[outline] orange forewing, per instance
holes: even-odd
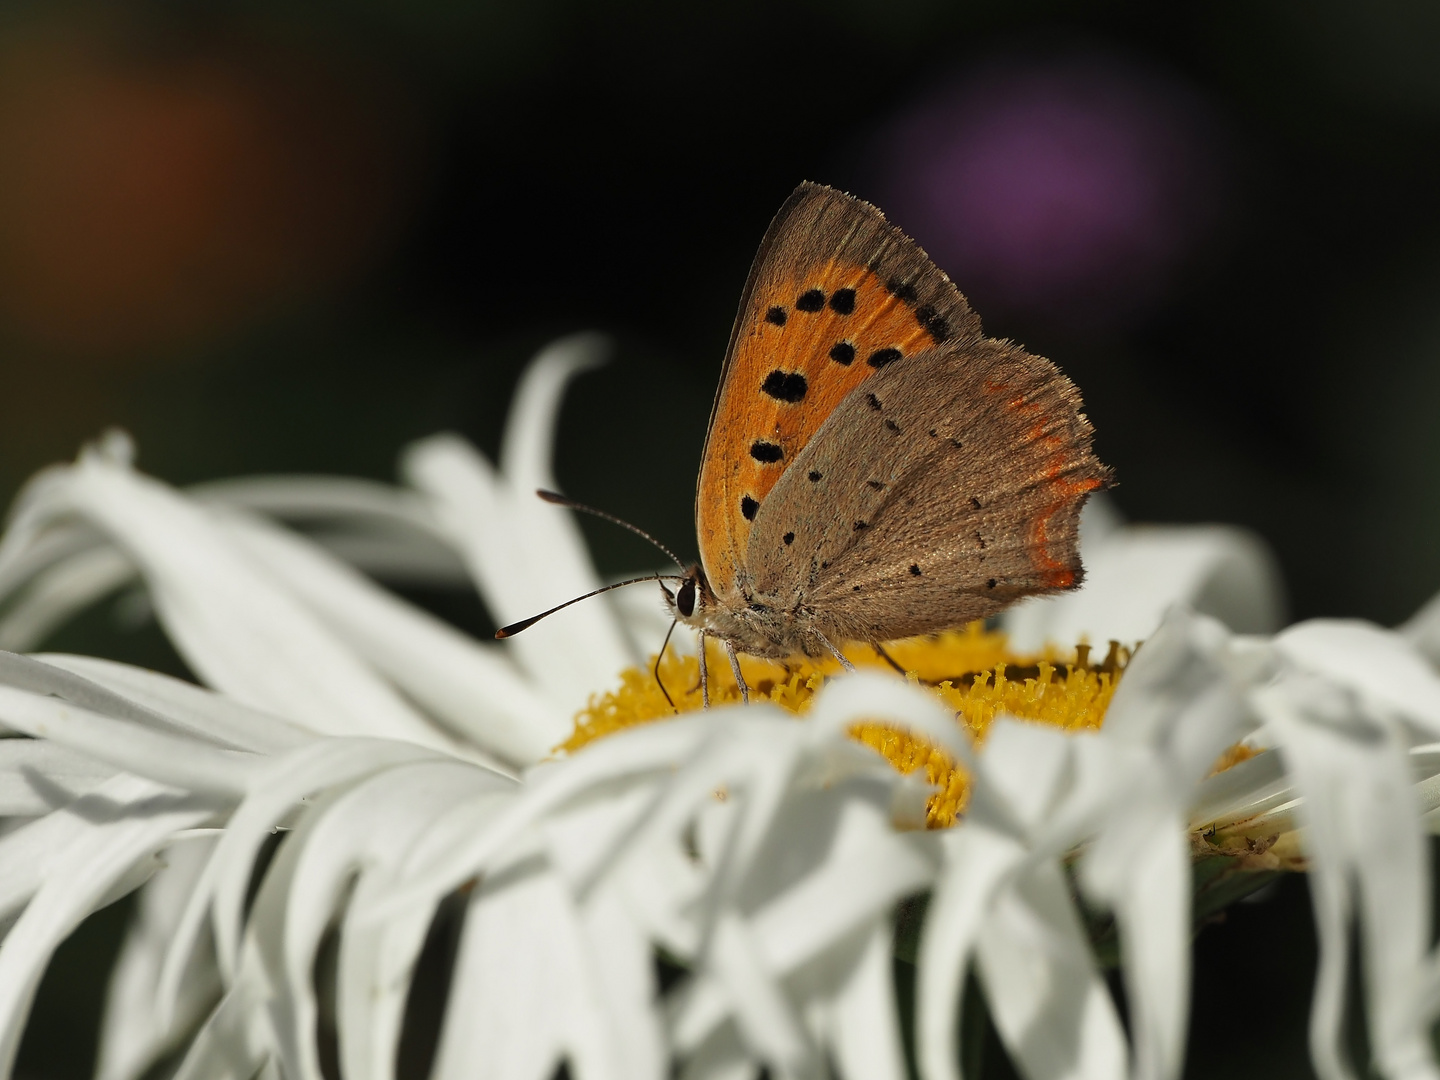
[[[889,225],[876,208],[827,188],[803,184],[776,216],[757,255],[732,335],[706,441],[697,494],[696,523],[702,561],[712,587],[721,596],[729,594],[745,557],[751,519],[779,477],[841,400],[878,369],[946,339],[978,333],[978,322],[956,289],[913,242]]]

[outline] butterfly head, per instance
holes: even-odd
[[[677,620],[688,625],[702,628],[708,625],[710,612],[714,607],[716,599],[700,564],[692,564],[687,570],[682,581],[673,594],[663,586],[668,608]]]
[[[766,657],[781,657],[804,650],[808,624],[797,623],[764,604],[752,602],[734,602],[716,594],[701,564],[694,564],[688,568],[673,594],[665,590],[667,605],[675,621],[710,635],[747,654]]]

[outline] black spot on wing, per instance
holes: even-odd
[[[951,331],[947,320],[937,312],[933,306],[926,304],[917,308],[915,312],[916,317],[920,324],[931,336],[936,343],[941,343],[948,339]]]
[[[758,511],[759,507],[758,501],[748,494],[741,499],[741,512],[743,517],[748,521],[753,521]]]
[[[871,479],[866,481],[866,485],[873,490],[878,491],[883,490],[887,485],[883,482]]]
[[[995,578],[991,578],[987,580],[986,585],[987,588],[991,589],[995,588],[997,584],[997,580]]]
[[[853,288],[843,288],[836,291],[830,298],[829,305],[835,312],[844,315],[848,315],[854,312],[856,294]]]
[[[913,283],[894,278],[890,278],[886,283],[886,288],[898,299],[907,304],[914,304],[918,298],[918,293]]]
[[[763,440],[757,440],[751,444],[750,453],[755,460],[764,463],[772,463],[779,462],[783,456],[783,450],[779,445]]]
[[[842,365],[848,366],[855,359],[856,351],[855,346],[847,341],[842,341],[833,346],[828,353],[830,359]]]
[[[884,423],[886,428],[894,434],[900,434],[900,429],[897,423],[892,419],[886,419]]]
[[[982,508],[981,502],[978,498],[971,496],[970,503],[972,508],[978,510]]]
[[[857,532],[869,528],[869,523],[862,520],[858,520],[853,523],[853,530]]]
[[[793,532],[787,532],[782,538],[783,541],[787,546],[793,544],[795,537],[795,533]]]
[[[891,347],[878,350],[871,354],[867,361],[868,365],[875,368],[881,368],[900,359],[902,355],[899,349]]]
[[[874,393],[867,393],[867,401],[871,408],[876,411],[880,411],[883,407],[882,403]]]
[[[808,383],[804,376],[797,372],[787,372],[777,369],[767,375],[761,386],[762,391],[776,400],[788,403],[797,403],[803,399],[808,389]]]
[[[822,478],[822,474],[812,469],[808,474],[808,478],[810,482],[817,482]]]
[[[798,310],[810,313],[821,311],[825,303],[825,294],[819,288],[812,288],[801,294],[797,299],[795,305]]]
[[[909,573],[913,576],[921,576],[922,572],[918,564],[911,564],[909,568]]]
[[[772,306],[768,310],[765,316],[765,321],[778,326],[784,326],[787,320],[786,312],[784,308],[779,306]]]

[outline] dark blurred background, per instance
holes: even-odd
[[[0,24],[0,495],[113,423],[136,435],[143,468],[177,483],[251,472],[338,472],[389,478],[401,444],[440,429],[458,430],[493,452],[510,390],[525,359],[551,336],[596,327],[617,339],[615,361],[585,378],[565,408],[557,469],[564,487],[692,551],[691,501],[703,427],[742,281],[769,217],[800,179],[823,180],[877,202],[951,274],[993,332],[1054,358],[1082,387],[1121,510],[1135,520],[1237,522],[1259,531],[1280,554],[1296,616],[1343,615],[1398,622],[1440,586],[1440,425],[1433,420],[1440,376],[1440,7],[1420,0],[1213,3],[855,0],[679,5],[646,0],[389,0],[94,4],[11,1]],[[1202,970],[1233,995],[1238,962],[1252,996],[1268,976],[1288,980],[1266,1034],[1227,1028],[1191,1069],[1239,1075],[1268,1037],[1268,1068],[1302,1054],[1309,914],[1301,883],[1242,918],[1283,938],[1277,966],[1254,963],[1270,932],[1202,937]],[[87,1053],[83,998],[103,977],[90,953],[69,951],[57,961],[89,976],[49,981],[21,1067],[27,1075],[82,1075]],[[604,571],[648,565],[654,558],[618,531],[591,532]]]

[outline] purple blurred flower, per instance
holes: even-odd
[[[1112,57],[1091,55],[1057,60],[1018,58],[992,62],[926,97],[896,119],[887,132],[882,203],[900,225],[917,237],[985,314],[994,311],[1080,326],[1112,325],[1130,319],[1163,298],[1179,270],[1219,218],[1223,167],[1216,123],[1197,96],[1173,80]]]

